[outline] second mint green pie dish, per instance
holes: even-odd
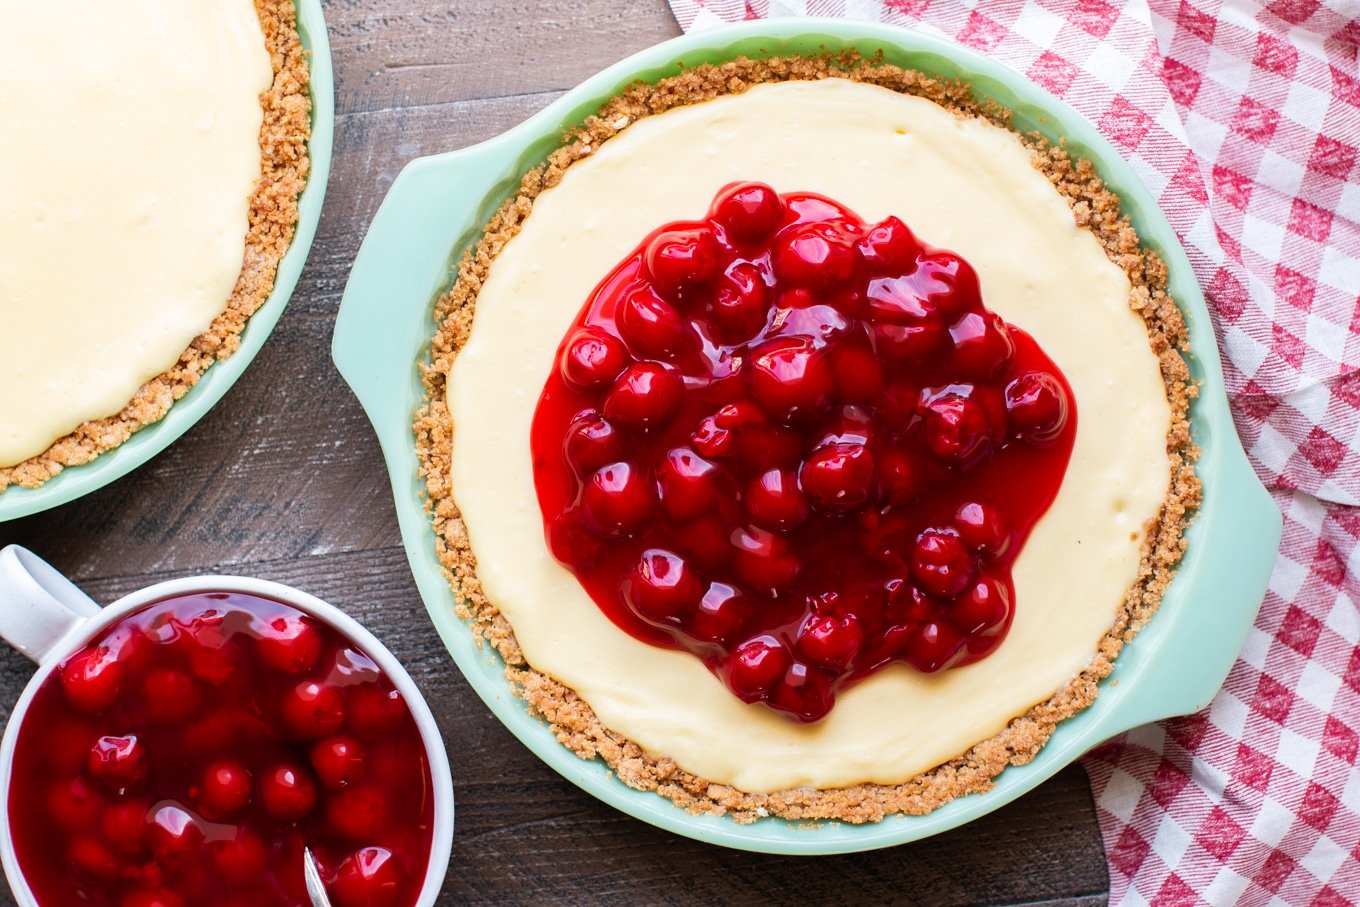
[[[329,175],[334,129],[334,86],[330,48],[320,0],[297,0],[297,29],[309,61],[311,102],[310,172],[299,202],[299,217],[292,242],[279,265],[272,293],[248,322],[235,353],[227,359],[214,363],[185,395],[173,405],[163,419],[134,433],[126,442],[82,465],[69,467],[36,489],[12,486],[0,493],[0,523],[44,511],[100,489],[152,459],[197,423],[227,393],[257,355],[279,319],[300,277],[316,232]]]
[[[375,427],[392,481],[406,555],[430,615],[459,669],[506,727],[555,770],[599,799],[637,818],[694,839],[746,850],[795,855],[844,853],[901,844],[954,828],[1022,796],[1099,743],[1134,726],[1203,709],[1221,686],[1251,627],[1266,585],[1281,532],[1281,515],[1247,463],[1231,419],[1210,317],[1183,250],[1157,205],[1126,162],[1077,113],[1008,69],[980,55],[914,32],[865,23],[806,19],[759,22],[695,33],[652,47],[595,76],[519,126],[482,145],[412,161],[392,186],[360,250],[346,289],[333,340],[333,358]],[[454,277],[459,256],[525,173],[558,146],[564,133],[629,84],[672,76],[684,65],[849,49],[938,76],[970,82],[976,94],[1011,109],[1018,129],[1039,131],[1093,162],[1124,203],[1144,241],[1161,253],[1170,268],[1172,292],[1183,310],[1192,336],[1191,370],[1201,387],[1191,413],[1205,489],[1203,508],[1189,531],[1185,560],[1155,619],[1124,650],[1093,707],[1064,722],[1031,763],[1005,769],[989,792],[962,797],[923,817],[899,816],[859,826],[833,821],[809,825],[768,818],[744,826],[725,816],[690,815],[657,794],[629,789],[600,762],[586,762],[567,750],[509,689],[500,658],[456,617],[454,596],[440,571],[432,528],[424,512],[411,422],[424,393],[416,364],[428,360],[434,302]]]

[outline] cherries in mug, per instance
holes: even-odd
[[[426,744],[402,694],[369,654],[333,627],[286,603],[241,592],[200,592],[162,599],[127,614],[61,661],[37,689],[17,734],[7,803],[13,846],[25,880],[42,907],[70,904],[122,907],[235,904],[310,904],[303,880],[303,847],[312,849],[334,907],[407,907],[417,902],[425,883],[434,829],[434,787]]]

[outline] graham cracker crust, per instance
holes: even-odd
[[[102,419],[88,421],[53,443],[45,452],[12,466],[0,468],[0,494],[11,484],[34,489],[59,474],[64,468],[83,464],[127,441],[133,433],[162,419],[175,401],[184,396],[215,361],[228,358],[239,348],[240,336],[250,316],[266,301],[273,289],[277,267],[289,247],[298,219],[298,199],[309,174],[310,103],[308,62],[296,27],[296,10],[293,0],[254,0],[275,74],[272,85],[259,96],[264,115],[260,131],[261,175],[250,204],[242,270],[222,313],[189,346],[170,369],[146,382],[122,411]]]
[[[531,667],[519,648],[512,627],[480,590],[473,553],[449,485],[453,426],[444,396],[447,371],[470,333],[477,296],[494,258],[519,229],[539,193],[559,183],[565,169],[641,117],[743,90],[756,83],[841,77],[927,98],[963,117],[980,116],[1010,130],[1008,111],[976,102],[967,86],[849,54],[755,60],[742,58],[720,65],[700,65],[652,85],[636,83],[565,137],[563,146],[523,177],[517,194],[500,207],[477,242],[461,256],[455,281],[437,302],[430,361],[420,365],[426,395],[413,427],[440,563],[458,599],[457,614],[503,657],[510,687],[527,701],[530,711],[547,721],[562,744],[584,759],[601,759],[630,787],[658,792],[689,812],[728,814],[741,823],[772,815],[798,821],[837,819],[853,823],[877,821],[893,813],[924,814],[963,794],[987,791],[1003,768],[1030,762],[1060,722],[1092,704],[1120,649],[1154,614],[1185,548],[1183,533],[1199,503],[1202,489],[1193,467],[1198,452],[1190,436],[1188,406],[1198,392],[1180,351],[1188,349],[1188,334],[1179,309],[1167,293],[1167,269],[1157,254],[1142,247],[1115,194],[1105,187],[1088,161],[1076,159],[1038,135],[1021,135],[1035,164],[1069,202],[1075,221],[1095,234],[1109,259],[1124,270],[1133,285],[1129,304],[1145,321],[1152,350],[1157,354],[1173,414],[1166,445],[1171,467],[1171,488],[1157,516],[1150,521],[1137,577],[1088,666],[1049,698],[1011,721],[1005,730],[953,759],[900,785],[864,784],[838,789],[799,788],[755,794],[699,777],[602,725],[592,710],[573,690]]]

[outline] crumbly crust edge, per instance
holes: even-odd
[[[240,346],[240,336],[250,316],[266,301],[273,289],[277,269],[292,240],[298,218],[298,199],[309,174],[310,105],[308,61],[296,25],[294,0],[254,0],[274,72],[273,83],[259,97],[264,114],[259,139],[262,156],[261,176],[251,199],[242,270],[222,313],[193,341],[171,368],[146,382],[118,414],[86,422],[56,441],[44,452],[12,466],[0,468],[0,494],[10,485],[36,489],[68,467],[84,464],[127,441],[136,431],[159,421],[215,361],[229,358]]]
[[[420,364],[426,397],[413,426],[439,561],[457,597],[457,615],[504,658],[508,683],[553,730],[559,742],[582,758],[603,760],[630,788],[655,791],[691,813],[728,814],[741,823],[772,815],[799,821],[837,819],[853,823],[873,822],[895,813],[923,815],[959,796],[988,790],[1005,767],[1030,762],[1062,720],[1091,705],[1120,650],[1153,615],[1185,549],[1184,531],[1200,502],[1201,486],[1193,468],[1198,452],[1190,436],[1188,407],[1198,391],[1180,351],[1188,350],[1188,333],[1179,308],[1167,294],[1167,269],[1158,255],[1142,246],[1116,195],[1105,187],[1088,161],[1077,159],[1037,134],[1019,136],[1033,154],[1033,163],[1068,201],[1076,223],[1094,233],[1110,260],[1125,271],[1133,285],[1129,304],[1143,318],[1167,388],[1173,416],[1167,439],[1172,484],[1160,511],[1149,523],[1137,577],[1088,666],[1049,698],[1011,721],[1004,730],[945,763],[899,784],[863,784],[835,789],[798,788],[755,794],[699,777],[604,726],[575,691],[532,667],[525,658],[506,619],[482,593],[466,531],[449,486],[453,426],[444,396],[448,369],[470,333],[477,295],[494,259],[530,213],[536,195],[558,183],[567,168],[639,118],[768,82],[844,77],[927,98],[962,116],[981,116],[1010,130],[1009,111],[977,102],[965,86],[851,54],[701,64],[653,84],[638,83],[624,91],[564,138],[564,145],[522,178],[516,195],[504,203],[486,225],[479,241],[462,255],[453,284],[437,301],[430,361]]]

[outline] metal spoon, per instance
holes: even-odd
[[[304,847],[304,876],[307,891],[312,903],[313,907],[332,907],[330,903],[321,878],[316,860],[309,848]]]

